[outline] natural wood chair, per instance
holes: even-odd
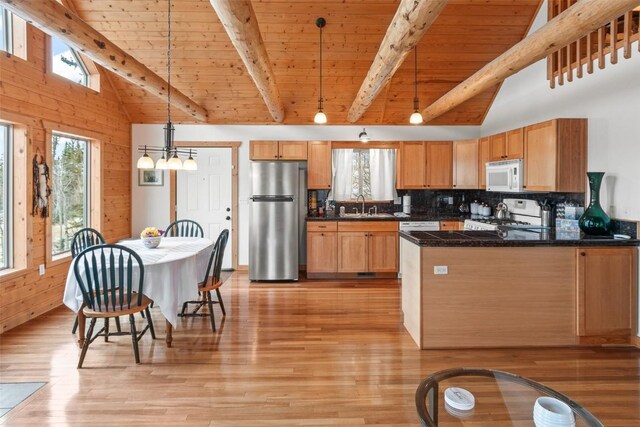
[[[203,281],[197,285],[199,292],[202,296],[202,300],[196,301],[188,301],[183,304],[182,310],[179,317],[200,316],[209,316],[213,333],[216,331],[215,320],[213,309],[213,304],[219,304],[223,315],[226,316],[226,312],[220,290],[222,285],[221,278],[221,272],[223,259],[228,239],[229,230],[225,229],[220,234],[212,250],[211,254]],[[198,306],[190,313],[184,313],[187,309],[188,304],[197,304]],[[206,303],[208,307],[208,313],[198,312]],[[216,301],[212,300],[211,293],[214,289],[218,297]]]
[[[164,235],[168,237],[204,237],[204,232],[201,226],[196,222],[192,220],[186,219],[173,221],[166,229]]]
[[[100,232],[92,228],[82,228],[73,235],[71,243],[71,254],[74,259],[80,252],[89,247],[101,244],[105,244],[106,242]],[[76,333],[78,326],[78,319],[76,315],[72,330],[72,334]],[[120,323],[118,318],[115,319],[117,331],[120,332],[121,328]]]
[[[149,306],[152,301],[142,293],[144,277],[144,266],[140,257],[135,251],[120,245],[100,245],[87,248],[78,255],[74,264],[74,274],[82,293],[84,301],[83,314],[91,320],[77,368],[81,368],[89,346],[98,336],[104,336],[106,342],[109,337],[108,322],[94,337],[93,333],[97,318],[108,319],[128,315],[130,324],[131,332],[120,332],[110,335],[131,335],[135,359],[136,363],[140,363],[138,342],[148,329],[155,340],[155,333]],[[146,312],[147,325],[139,334],[136,330],[134,314],[139,312]],[[138,277],[134,279],[134,270],[138,270]]]

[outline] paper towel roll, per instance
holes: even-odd
[[[407,195],[403,196],[403,212],[406,214],[410,214],[411,212],[411,196]]]

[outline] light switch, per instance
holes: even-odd
[[[434,266],[434,275],[447,275],[448,273],[448,266]]]
[[[39,275],[42,276],[45,274],[45,264],[40,264],[39,267]]]

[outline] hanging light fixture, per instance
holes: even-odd
[[[152,169],[154,168],[154,164],[153,160],[147,153],[146,144],[144,147],[144,152],[143,156],[138,159],[137,164],[137,168],[140,169]]]
[[[319,29],[320,38],[319,51],[319,87],[318,110],[316,114],[315,113],[314,122],[317,124],[327,124],[327,118],[323,110],[322,83],[322,28],[326,25],[326,21],[323,17],[319,17],[316,21],[316,25]]]
[[[177,170],[185,169],[188,170],[197,170],[197,164],[194,159],[195,151],[191,149],[190,150],[175,148],[174,139],[175,128],[171,121],[171,0],[168,0],[168,17],[167,21],[168,25],[167,50],[167,122],[164,128],[164,146],[161,148],[144,146],[144,149],[138,147],[139,152],[144,150],[144,154],[138,161],[136,166],[140,169],[154,169],[153,160],[146,152],[158,152],[162,153],[161,158],[155,163],[155,168],[159,170],[166,170],[164,169]],[[189,157],[184,163],[184,165],[178,154],[184,155],[188,153]]]
[[[410,123],[415,125],[423,123],[423,118],[419,110],[419,102],[417,88],[418,81],[417,78],[417,44],[414,48],[414,98],[413,102],[414,106],[414,111],[410,117]]]
[[[370,138],[367,133],[365,128],[363,128],[363,131],[359,133],[359,135],[358,137],[360,141],[364,143],[368,143],[370,140]]]

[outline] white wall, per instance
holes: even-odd
[[[249,140],[330,140],[355,141],[362,130],[362,126],[246,125],[176,125],[175,141],[207,141],[215,145],[215,141],[240,141],[238,178],[239,182],[238,261],[240,265],[248,265],[248,200],[250,189],[248,180]],[[132,155],[133,174],[132,179],[132,235],[136,235],[146,226],[164,227],[169,224],[169,197],[168,176],[165,172],[165,185],[161,187],[138,187],[136,163],[140,155],[137,151],[138,146],[144,145],[163,146],[163,125],[133,124],[132,129],[132,141],[134,149]],[[373,140],[380,141],[415,140],[449,140],[475,138],[479,136],[480,128],[475,126],[366,126],[367,133]]]
[[[604,70],[599,70],[596,63],[594,74],[584,73],[582,80],[577,78],[551,90],[546,76],[546,60],[539,61],[506,80],[495,100],[481,128],[483,136],[555,118],[589,118],[589,148],[588,171],[606,171],[605,179],[601,193],[603,208],[613,217],[640,222],[640,55],[635,42],[631,59],[624,59],[620,54],[617,65],[608,63]],[[547,7],[544,3],[531,31],[535,31],[547,21]]]

